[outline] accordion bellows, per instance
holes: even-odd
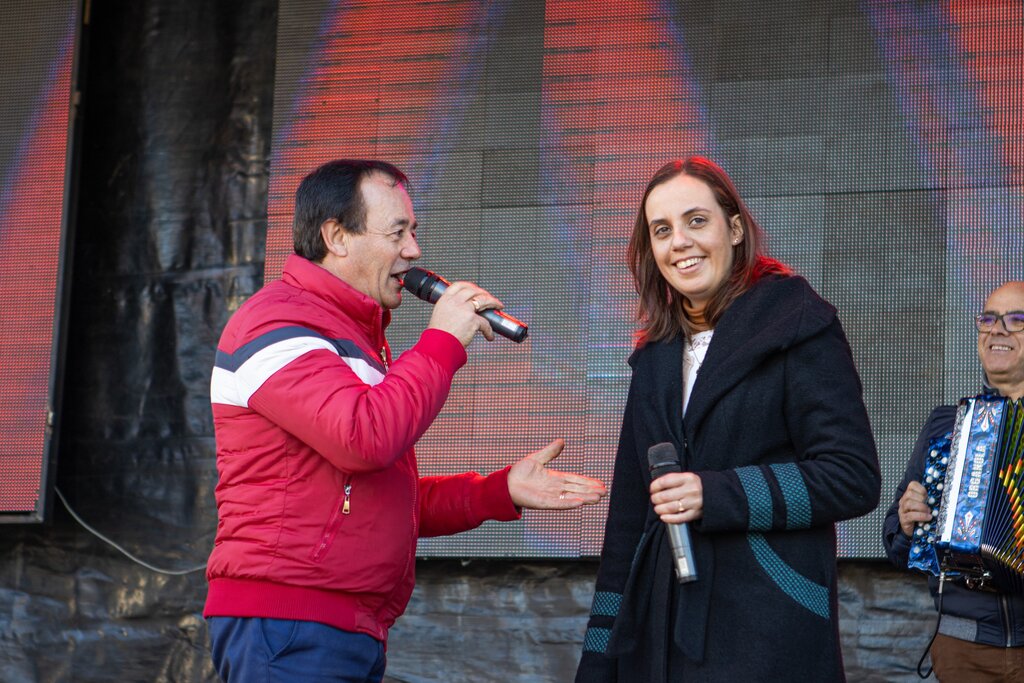
[[[1013,593],[1024,593],[1024,441],[1024,399],[1014,402],[999,396],[981,395],[960,400],[953,432],[949,438],[936,440],[930,446],[922,479],[932,511],[932,522],[916,525],[907,566],[937,575],[963,576],[971,583]]]

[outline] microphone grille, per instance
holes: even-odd
[[[668,467],[679,468],[679,461],[678,454],[674,445],[669,442],[661,442],[650,447],[648,451],[648,460],[650,469],[653,470]]]
[[[403,287],[410,292],[419,298],[426,299],[427,289],[426,285],[433,274],[419,267],[413,267],[408,270],[403,279]]]

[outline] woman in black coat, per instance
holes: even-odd
[[[618,449],[600,569],[577,682],[793,680],[832,681],[844,679],[838,631],[835,522],[863,515],[877,506],[880,488],[877,455],[851,353],[834,308],[780,263],[764,256],[760,230],[725,172],[708,159],[693,157],[662,167],[647,186],[629,246],[629,262],[640,298],[640,340],[629,362],[633,371]],[[697,580],[677,584],[666,525],[689,523]],[[680,455],[681,471],[650,480],[647,450],[668,441]]]

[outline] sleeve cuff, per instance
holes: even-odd
[[[701,471],[696,473],[701,480],[703,502],[702,517],[691,523],[695,529],[705,533],[733,530],[737,510],[741,501],[737,500],[733,494],[736,488],[733,482],[735,475],[730,478],[730,471]]]
[[[506,467],[483,478],[479,485],[475,486],[470,496],[470,514],[472,518],[481,522],[486,520],[507,521],[517,520],[521,518],[521,510],[514,505],[507,484],[510,467]]]
[[[909,555],[912,539],[903,532],[901,527],[897,526],[895,533],[891,536],[891,551],[897,560],[896,564],[905,568]]]
[[[442,330],[427,328],[422,334],[415,348],[434,359],[453,376],[467,361],[467,353],[461,342],[454,336]]]

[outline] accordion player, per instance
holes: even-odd
[[[908,567],[947,577],[962,575],[969,585],[978,588],[994,588],[1004,592],[1024,594],[1024,441],[1024,398],[1013,402],[1000,396],[980,395],[962,399],[959,403],[954,428],[950,437],[932,442],[926,460],[922,481],[928,495],[927,501],[932,510],[932,521],[916,524],[909,553]]]

